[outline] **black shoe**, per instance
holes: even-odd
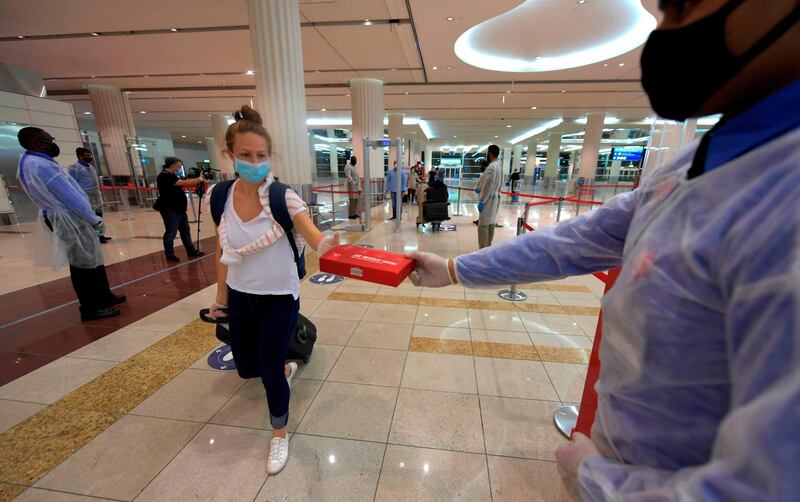
[[[99,240],[101,244],[104,244],[111,240],[113,240],[109,237],[105,236],[99,236]]]
[[[189,253],[188,256],[190,258],[199,258],[204,256],[205,254],[204,252],[196,251],[193,253]]]
[[[174,262],[180,262],[180,260],[177,256],[173,255],[167,255],[166,258],[167,261]]]
[[[108,318],[120,315],[120,311],[112,306],[108,308],[101,308],[91,311],[87,312],[81,311],[81,321],[83,322]]]
[[[474,219],[473,224],[477,225],[479,224],[479,220],[475,220]]]
[[[392,216],[394,217],[389,218],[387,221],[396,220],[396,217]]]
[[[124,303],[127,299],[126,295],[116,295],[112,293],[112,294],[107,301],[106,304],[107,307],[111,307]]]
[[[350,216],[349,219],[357,219],[360,217],[356,215],[353,216]]]

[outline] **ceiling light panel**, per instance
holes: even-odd
[[[575,9],[564,9],[559,2],[543,2],[539,0],[528,0],[507,12],[472,27],[458,38],[454,47],[456,55],[463,61],[473,66],[489,70],[509,72],[542,72],[574,68],[602,61],[630,51],[643,44],[657,23],[655,18],[645,9],[640,0],[615,0],[613,9],[603,2],[589,2]],[[549,30],[566,25],[588,27],[566,41]],[[528,26],[537,25],[543,27],[532,34]],[[546,26],[541,24],[541,19],[549,19]],[[536,54],[531,54],[531,47],[536,47]]]

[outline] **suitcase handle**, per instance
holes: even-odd
[[[199,311],[199,316],[201,320],[207,323],[214,324],[227,323],[228,320],[226,316],[218,319],[211,318],[209,315],[210,313],[210,309],[206,308]],[[220,311],[227,313],[227,308],[220,309]]]

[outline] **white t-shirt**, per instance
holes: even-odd
[[[228,266],[226,282],[229,287],[240,292],[262,295],[279,295],[292,294],[296,300],[299,296],[299,280],[292,250],[287,237],[283,235],[278,241],[258,252],[243,257],[240,264]],[[224,211],[226,228],[229,244],[236,249],[245,246],[262,236],[278,223],[272,220],[263,210],[254,219],[244,223],[235,210],[233,202],[235,187],[238,179],[229,191]],[[289,214],[292,218],[300,212],[307,211],[304,201],[293,191],[287,188],[286,195],[286,202]],[[272,181],[272,177],[259,189],[260,193],[268,198],[268,188]],[[295,229],[296,242],[302,245],[302,240]],[[302,252],[302,247],[297,248]]]

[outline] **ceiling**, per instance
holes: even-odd
[[[482,144],[493,139],[501,144],[555,118],[564,118],[563,130],[576,130],[574,120],[592,111],[604,111],[627,122],[637,122],[652,113],[639,83],[639,48],[604,61],[572,69],[531,73],[498,72],[474,67],[462,62],[453,51],[455,42],[467,29],[519,6],[523,0],[299,0],[308,114],[310,118],[338,120],[350,118],[349,79],[370,76],[385,80],[385,108],[427,121],[437,144]],[[169,129],[177,142],[195,142],[212,133],[208,113],[230,112],[255,97],[255,76],[245,74],[253,65],[245,0],[38,0],[37,11],[48,15],[32,15],[29,0],[3,0],[0,21],[0,61],[41,72],[51,97],[72,102],[83,127],[91,127],[92,108],[84,85],[92,83],[114,85],[128,91],[136,127]],[[536,51],[527,45],[555,51],[593,42],[598,33],[608,33],[623,0],[541,0],[540,12],[521,35],[518,30],[508,37],[509,50]],[[657,16],[656,0],[643,0],[643,6]],[[422,133],[418,126],[410,126],[406,131]]]

